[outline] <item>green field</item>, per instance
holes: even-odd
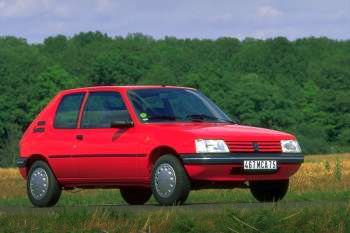
[[[281,203],[263,205],[251,205],[247,208],[241,203],[257,203],[247,190],[204,190],[191,192],[186,208],[176,207],[165,208],[161,207],[153,208],[149,211],[133,211],[123,208],[112,208],[108,205],[125,205],[119,194],[118,190],[75,190],[71,192],[64,192],[58,204],[60,207],[52,210],[36,211],[31,208],[26,212],[11,212],[11,208],[18,209],[18,207],[32,207],[25,195],[25,183],[19,175],[17,169],[0,169],[0,208],[7,210],[0,213],[0,232],[350,232],[350,154],[342,154],[340,155],[318,156],[309,156],[300,170],[292,179],[289,193]],[[201,203],[216,203],[224,208],[197,208]],[[148,204],[157,204],[153,198]],[[294,206],[289,203],[299,204]]]

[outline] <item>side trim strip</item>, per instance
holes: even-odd
[[[69,158],[72,156],[68,155],[50,155],[52,156],[48,156],[48,158]]]
[[[47,157],[52,158],[89,158],[106,157],[144,157],[147,155],[145,154],[77,154],[75,155],[50,155]]]

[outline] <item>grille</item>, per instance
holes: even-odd
[[[281,146],[280,141],[257,141],[253,142],[247,141],[225,141],[227,145],[229,148],[230,152],[244,152],[248,153],[252,152],[273,153],[277,153],[281,152]],[[257,151],[255,150],[256,146],[254,146],[254,144],[258,146],[259,150]]]

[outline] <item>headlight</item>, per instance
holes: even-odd
[[[297,141],[295,140],[281,140],[281,144],[282,152],[287,153],[300,153],[301,151],[301,149]]]
[[[196,152],[199,153],[225,153],[229,152],[229,150],[224,140],[212,140],[196,139],[195,142]]]

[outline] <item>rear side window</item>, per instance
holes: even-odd
[[[57,110],[54,123],[54,127],[57,128],[65,128],[67,129],[72,128],[76,128],[80,109],[81,105],[84,95],[84,93],[78,93],[76,94],[70,94],[63,97]]]
[[[129,114],[120,94],[116,92],[94,92],[89,95],[84,111],[81,126],[81,128],[110,128],[112,122],[118,120],[130,120]]]

